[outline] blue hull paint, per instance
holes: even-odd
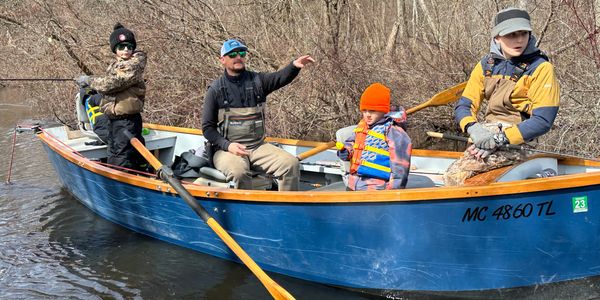
[[[600,210],[594,209],[600,194],[597,187],[582,188],[494,197],[409,202],[309,204],[269,203],[199,199],[201,203],[263,269],[311,281],[353,288],[418,291],[462,291],[507,288],[554,282],[591,276],[600,274]],[[63,185],[84,204],[102,217],[131,229],[165,241],[230,260],[236,260],[233,254],[181,199],[168,194],[132,186],[91,172],[72,163],[44,145]],[[587,212],[574,213],[572,198],[586,195],[590,206]],[[510,213],[497,209],[511,205]]]

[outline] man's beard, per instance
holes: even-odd
[[[245,65],[242,66],[244,67],[237,69],[238,68],[233,68],[232,67],[231,72],[236,74],[239,75],[245,71]]]

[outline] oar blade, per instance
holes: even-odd
[[[466,86],[467,82],[463,82],[458,84],[436,94],[432,98],[425,102],[421,104],[407,110],[407,114],[411,114],[427,107],[434,106],[439,106],[448,104],[457,101],[461,96]]]
[[[172,171],[168,167],[164,170],[162,164],[138,139],[133,136],[130,132],[126,131],[125,134],[130,140],[132,146],[157,170],[162,170],[162,174],[169,177],[167,182],[178,192],[180,196],[206,223],[252,272],[267,289],[274,299],[295,299],[292,295],[280,286],[265,273],[256,263],[226,231],[201,205],[197,203],[189,192],[176,178],[172,176]]]
[[[274,299],[295,299],[292,295],[270,278],[256,263],[227,232],[214,218],[208,218],[207,223],[220,238],[255,275],[259,280],[267,289]]]

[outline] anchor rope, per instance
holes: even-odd
[[[11,181],[12,169],[14,159],[14,155],[16,144],[17,127],[16,125],[13,131],[12,146],[12,147],[9,165],[8,173],[6,181],[6,184],[11,184],[10,179]]]

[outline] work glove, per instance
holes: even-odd
[[[498,149],[498,148],[509,144],[509,141],[503,131],[499,133],[493,134],[492,138],[484,141],[484,146],[488,148],[479,147],[475,144],[468,148],[468,150],[471,154],[477,158],[484,159],[485,158]]]
[[[78,85],[83,88],[88,87],[90,83],[90,76],[84,75],[82,75],[75,79],[75,80]]]
[[[494,134],[479,123],[476,123],[469,127],[468,126],[467,132],[469,133],[471,140],[476,147],[480,149],[490,150],[495,149],[496,146],[494,140]]]

